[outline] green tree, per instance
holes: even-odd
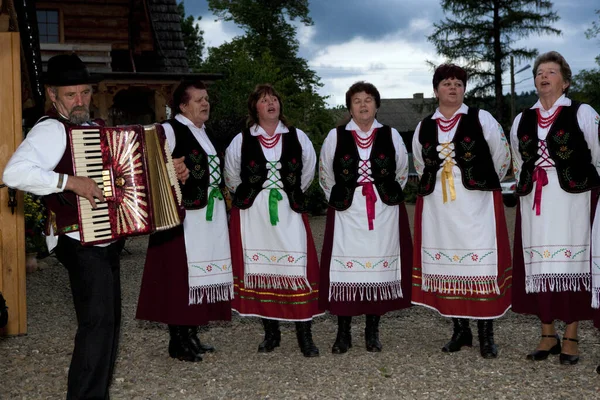
[[[184,44],[188,61],[188,64],[192,71],[196,72],[201,68],[202,62],[202,55],[205,43],[203,37],[204,31],[202,31],[196,23],[201,21],[201,15],[196,19],[190,15],[186,17],[184,6],[184,2],[182,2],[177,4],[177,9],[181,19],[181,26]]]
[[[215,86],[215,93],[225,86],[231,86],[230,90],[214,95],[219,97],[219,107],[234,104],[237,100],[225,101],[224,96],[235,96],[245,100],[256,84],[263,83],[272,83],[284,98],[285,113],[291,123],[307,132],[316,143],[334,124],[331,114],[326,111],[326,98],[318,94],[316,90],[322,85],[319,78],[314,71],[310,70],[306,61],[297,55],[299,46],[296,36],[296,29],[289,21],[298,20],[307,26],[313,23],[308,14],[308,0],[208,0],[209,8],[222,20],[234,22],[245,31],[245,35],[236,37],[232,41],[217,48],[211,48],[206,62],[203,67],[205,71],[226,73],[226,80],[234,83],[218,82]],[[243,108],[228,108],[222,111],[229,114],[229,120],[240,120],[240,114],[246,116],[245,102]],[[267,80],[263,72],[270,68],[271,74]],[[241,59],[242,63],[234,62]],[[255,67],[257,72],[252,75]],[[237,69],[242,69],[241,75]],[[245,84],[239,81],[245,79]]]
[[[596,111],[600,112],[600,68],[595,68],[597,69],[582,70],[575,76],[573,80],[571,97],[575,99],[588,104],[593,107]],[[600,9],[595,12],[599,16],[598,21],[592,22],[592,27],[586,30],[586,37],[589,39],[593,39],[600,36]],[[600,65],[600,54],[596,58],[597,65]]]
[[[281,69],[282,74],[294,78],[286,89],[300,91],[306,90],[312,91],[321,86],[320,79],[314,71],[310,70],[306,61],[297,55],[299,46],[296,36],[296,29],[289,21],[298,20],[308,27],[314,23],[309,16],[308,0],[208,0],[209,7],[221,20],[233,22],[245,31],[245,35],[237,38],[245,41],[250,54],[256,57],[268,50]]]
[[[553,25],[560,17],[552,10],[553,2],[541,0],[442,0],[441,4],[445,14],[452,14],[440,23],[434,25],[434,33],[427,38],[434,44],[438,53],[450,60],[454,60],[466,68],[476,86],[469,91],[473,94],[495,94],[495,106],[496,118],[506,127],[511,123],[505,118],[504,99],[502,92],[502,74],[508,67],[511,55],[517,61],[524,61],[535,57],[538,53],[536,49],[520,47],[514,47],[515,41],[533,34],[561,34],[560,30],[556,29]]]

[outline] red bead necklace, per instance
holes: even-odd
[[[440,118],[436,119],[436,122],[439,129],[443,132],[447,132],[451,130],[456,126],[460,119],[462,115],[463,114],[457,114],[457,115],[450,119],[451,120],[447,120]]]
[[[281,137],[281,134],[275,134],[275,135],[269,138],[262,136],[264,135],[259,135],[259,140],[262,146],[266,148],[271,148],[275,147],[278,143]]]
[[[545,129],[551,126],[558,116],[563,106],[559,106],[555,111],[555,112],[548,117],[546,117],[546,118],[542,116],[539,108],[536,109],[537,113],[537,116],[538,124],[540,128]]]
[[[357,131],[352,131],[352,134],[357,145],[359,147],[363,149],[367,149],[367,148],[371,147],[374,141],[377,130],[377,128],[375,128],[371,134],[366,138],[362,138],[355,132]]]

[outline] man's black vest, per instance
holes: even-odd
[[[337,131],[337,144],[333,162],[333,166],[335,181],[329,200],[329,204],[332,208],[342,211],[347,209],[351,206],[355,190],[358,185],[360,156],[352,132],[345,130],[345,126],[338,126]],[[394,145],[391,134],[391,128],[385,125],[377,129],[369,158],[371,165],[371,177],[382,201],[388,205],[397,205],[403,202],[404,198],[402,188],[396,180],[396,163],[395,158],[397,150]]]
[[[581,103],[573,101],[571,106],[563,107],[550,129],[546,138],[546,144],[549,155],[554,162],[560,186],[565,191],[571,193],[579,193],[600,187],[600,178],[592,162],[591,153],[577,119],[577,112]],[[538,151],[538,126],[537,113],[535,109],[529,109],[523,112],[517,132],[519,150],[523,163],[516,191],[517,195],[526,195],[530,193],[533,187],[533,173],[536,161],[540,158]]]
[[[500,190],[500,182],[494,166],[489,147],[484,137],[482,128],[479,118],[479,109],[470,107],[468,113],[462,115],[453,138],[455,156],[454,160],[461,171],[462,182],[465,188],[472,190],[480,190],[485,191]],[[424,170],[418,186],[418,195],[423,196],[431,194],[435,187],[437,173],[444,161],[439,155],[437,148],[439,144],[436,120],[432,119],[433,113],[421,122],[419,141],[422,146],[422,155],[424,163]]]
[[[47,225],[46,229],[49,231],[49,225],[54,223],[57,225],[52,227],[55,235],[79,231],[78,218],[77,195],[71,191],[62,191],[64,192],[50,194],[43,197],[44,203],[49,213],[49,218],[47,218]],[[65,151],[53,171],[57,173],[68,175],[74,175],[73,155],[70,143],[71,142],[69,128],[75,125],[68,120],[64,118],[52,107],[36,124],[48,119],[54,119],[60,122],[64,125],[66,134],[66,146]],[[99,119],[95,119],[92,122],[100,126],[105,126],[104,120]],[[54,220],[50,217],[54,213]]]
[[[236,190],[233,200],[233,204],[240,209],[246,209],[251,207],[258,193],[262,190],[268,174],[267,163],[258,137],[251,135],[249,128],[242,131],[241,166],[240,177],[242,181]],[[305,198],[301,188],[301,179],[303,167],[302,150],[295,127],[289,127],[289,133],[281,134],[282,150],[279,162],[282,167],[279,171],[284,190],[287,195],[292,210],[299,213],[305,212]]]
[[[207,204],[210,179],[210,171],[207,154],[194,136],[191,130],[184,124],[173,118],[167,121],[173,129],[175,134],[176,144],[175,148],[172,153],[173,158],[185,157],[184,163],[190,172],[189,176],[185,184],[181,185],[182,197],[182,205],[187,209],[192,210],[204,208]],[[221,179],[219,183],[219,188],[224,189],[222,175],[223,177],[224,154],[217,142],[207,131],[207,136],[217,152],[220,162]]]

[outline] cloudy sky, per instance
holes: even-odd
[[[441,21],[444,17],[439,0],[311,0],[310,5],[310,15],[314,22],[313,26],[298,26],[299,53],[320,76],[324,85],[320,90],[321,95],[329,96],[329,105],[344,104],[344,94],[348,87],[357,80],[366,80],[377,86],[383,98],[409,98],[415,93],[424,93],[425,97],[434,96],[431,85],[432,71],[426,64],[426,60],[441,61],[426,38],[433,30],[433,23]],[[554,0],[554,10],[562,17],[555,26],[563,32],[561,36],[535,36],[522,40],[522,45],[537,49],[541,53],[552,50],[559,51],[566,58],[575,74],[578,70],[598,67],[594,59],[600,52],[600,37],[588,40],[584,33],[599,17],[595,12],[600,6],[599,0]],[[243,33],[234,23],[219,21],[209,10],[205,0],[185,0],[186,15],[202,16],[201,27],[207,47],[216,47]],[[518,93],[534,89],[531,71],[529,69],[516,75],[516,89]],[[534,62],[530,60],[517,64],[515,70]],[[510,84],[510,76],[507,72],[502,79],[505,84]]]

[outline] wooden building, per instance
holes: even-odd
[[[84,61],[92,73],[102,74],[104,79],[93,88],[92,117],[104,119],[108,125],[150,123],[167,119],[166,105],[178,83],[183,79],[199,79],[209,83],[222,77],[218,74],[198,74],[189,72],[176,0],[71,0],[49,1],[21,0],[0,0],[0,122],[0,173],[22,139],[22,126],[31,127],[50,105],[45,98],[43,76],[48,59],[54,55],[75,52]],[[15,193],[16,207],[13,211],[8,205],[9,197],[8,188],[0,188],[0,290],[8,301],[10,318],[5,334],[26,334],[25,265],[22,193]]]

